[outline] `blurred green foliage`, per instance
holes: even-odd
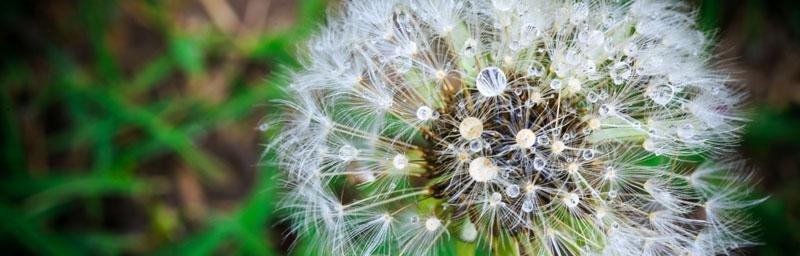
[[[211,211],[193,230],[186,231],[185,222],[165,200],[175,184],[161,176],[146,174],[144,162],[173,155],[199,176],[203,186],[221,186],[230,182],[233,166],[196,144],[199,139],[216,129],[238,122],[247,122],[248,132],[256,135],[257,118],[264,114],[262,104],[282,95],[276,84],[283,84],[277,72],[281,67],[297,65],[293,57],[297,43],[307,37],[320,21],[326,1],[306,0],[297,2],[296,20],[292,26],[276,32],[258,31],[234,36],[219,29],[203,29],[198,33],[188,33],[173,19],[176,14],[169,7],[171,1],[127,1],[79,0],[73,14],[57,17],[71,37],[86,37],[88,53],[76,53],[68,46],[49,38],[39,41],[40,60],[33,60],[24,55],[17,55],[11,45],[3,45],[6,55],[0,75],[3,82],[0,100],[2,127],[3,177],[0,183],[0,242],[6,253],[33,253],[47,255],[76,255],[148,253],[171,255],[206,255],[220,252],[253,255],[283,254],[278,248],[282,234],[273,231],[276,194],[273,165],[253,166],[256,172],[254,184],[232,209]],[[156,36],[163,39],[164,49],[135,70],[127,70],[111,40],[124,8],[134,8],[145,23],[157,28]],[[214,56],[236,59],[240,63],[253,63],[267,67],[258,79],[245,79],[243,65],[224,71],[232,88],[227,97],[215,100],[207,95],[187,93],[164,93],[160,87],[174,86],[176,79],[205,81]],[[146,220],[132,222],[139,227],[112,231],[105,223],[110,218],[129,218],[125,215],[107,216],[116,202],[112,198],[128,198],[144,208]],[[30,7],[22,0],[3,3],[5,18],[3,25],[14,26],[26,21],[21,13]],[[28,155],[30,139],[40,139],[45,149],[45,170],[30,164],[35,156]],[[86,158],[88,164],[54,170],[51,158],[76,157]],[[86,226],[74,227],[64,221],[65,216],[86,215],[77,217]],[[26,131],[31,121],[44,123],[33,128],[47,131]],[[37,61],[45,62],[46,68],[39,67]]]
[[[181,11],[171,7],[172,1],[76,0],[73,13],[55,13],[49,26],[38,33],[51,33],[50,29],[61,31],[60,38],[31,34],[37,44],[28,49],[14,44],[30,41],[5,40],[0,42],[4,55],[0,72],[0,127],[2,156],[0,190],[0,245],[10,254],[75,255],[156,254],[173,255],[199,255],[218,254],[273,255],[286,253],[286,242],[281,242],[285,228],[277,227],[275,166],[258,164],[258,141],[251,141],[256,159],[243,166],[254,170],[252,184],[240,195],[234,196],[230,207],[217,206],[205,213],[179,201],[186,200],[176,190],[184,176],[196,177],[201,190],[215,191],[233,186],[237,167],[219,149],[199,143],[215,133],[247,133],[257,137],[258,120],[269,110],[260,105],[283,95],[279,88],[284,82],[278,71],[283,67],[296,67],[295,49],[321,22],[326,4],[325,0],[303,0],[296,3],[294,21],[290,27],[278,31],[230,32],[219,26],[189,30],[175,19]],[[749,250],[764,255],[783,255],[800,250],[800,223],[797,218],[800,189],[789,180],[766,183],[774,188],[759,192],[772,198],[751,211],[762,223],[762,236],[765,245]],[[769,162],[776,153],[774,145],[788,145],[790,154],[797,154],[800,143],[798,111],[762,103],[752,106],[753,120],[745,135],[744,150],[758,161]],[[0,20],[4,29],[26,32],[29,21],[26,16],[27,1],[4,1],[0,6]],[[157,38],[152,56],[141,56],[143,63],[132,66],[121,54],[136,49],[116,49],[119,39],[142,43],[140,36]],[[722,11],[731,3],[721,0],[700,0],[700,27],[715,32],[722,18]],[[148,34],[118,35],[120,16],[131,13],[152,31]],[[757,22],[769,13],[761,1],[741,1],[749,6],[747,28],[754,37],[760,37]],[[787,26],[795,33],[800,30],[800,14],[797,1],[777,1],[787,14]],[[216,72],[221,72],[227,92],[194,93],[197,84],[212,86]],[[114,211],[121,204],[132,204],[142,212],[125,213],[130,207]],[[295,252],[303,255],[305,243],[300,241]],[[257,66],[255,80],[248,68]],[[35,59],[24,53],[36,52]],[[760,176],[771,175],[765,169]]]

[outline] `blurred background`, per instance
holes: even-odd
[[[297,66],[296,49],[323,21],[326,8],[338,4],[336,0],[8,0],[0,2],[0,160],[0,247],[5,255],[129,255],[133,254],[206,255],[210,254],[285,255],[294,238],[285,236],[286,227],[274,212],[277,195],[276,168],[262,162],[264,140],[259,129],[260,119],[273,110],[265,103],[282,97],[279,87],[285,84],[280,71]],[[769,200],[750,211],[761,221],[761,246],[743,250],[746,255],[800,255],[800,0],[694,0],[687,3],[698,8],[700,27],[720,39],[719,56],[752,93],[748,110],[752,119],[747,128],[737,157],[749,158],[760,181],[755,187],[757,196],[769,196]],[[305,255],[305,242],[299,241],[294,254]]]

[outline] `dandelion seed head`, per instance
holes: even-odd
[[[459,240],[493,251],[507,244],[526,245],[516,249],[530,255],[724,255],[739,247],[753,245],[750,233],[755,225],[740,210],[760,202],[747,199],[747,175],[741,173],[742,166],[724,158],[736,144],[745,119],[740,110],[745,95],[723,69],[718,69],[707,50],[712,42],[698,29],[692,9],[684,4],[659,0],[607,1],[516,0],[348,0],[336,11],[303,51],[303,68],[291,74],[284,114],[258,129],[282,128],[270,144],[284,173],[285,197],[281,203],[296,234],[312,240],[318,253],[342,255],[435,255],[443,245]],[[685,160],[695,156],[710,160],[701,164]]]

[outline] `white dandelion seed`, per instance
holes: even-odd
[[[733,150],[744,122],[739,106],[745,96],[724,72],[716,69],[706,51],[709,41],[697,28],[688,6],[670,1],[636,0],[620,4],[615,1],[514,0],[348,0],[306,48],[302,70],[292,74],[285,114],[257,127],[262,131],[283,127],[269,145],[285,175],[286,197],[281,203],[294,234],[311,241],[312,251],[326,255],[433,255],[459,240],[498,253],[511,250],[530,255],[724,255],[739,247],[754,245],[751,233],[756,225],[740,210],[761,202],[747,198],[749,175],[736,173],[742,165],[725,160],[711,161]],[[688,155],[711,160],[702,164],[686,161]]]

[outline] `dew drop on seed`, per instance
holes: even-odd
[[[511,198],[515,198],[519,196],[520,192],[520,190],[519,186],[513,184],[506,186],[505,191],[506,195]]]
[[[482,149],[483,143],[479,140],[474,140],[469,143],[469,148],[471,152],[478,152]]]
[[[410,222],[413,224],[415,224],[419,222],[419,217],[415,216],[413,216],[410,218]]]
[[[590,103],[594,103],[598,101],[598,96],[596,92],[592,91],[589,91],[586,96],[586,100]]]
[[[614,112],[615,111],[613,106],[609,104],[605,104],[601,105],[598,111],[601,116],[607,116],[613,114]]]
[[[618,196],[618,192],[615,190],[610,190],[608,193],[608,197],[612,199],[616,198]]]
[[[533,166],[535,170],[540,171],[544,170],[546,164],[546,160],[543,159],[539,157],[536,157],[533,162]]]
[[[548,136],[544,135],[540,135],[539,137],[538,135],[536,142],[540,145],[546,145],[550,144],[550,140]]]
[[[522,94],[523,93],[523,89],[521,88],[515,88],[513,92],[514,92],[514,94],[518,96]]]
[[[572,208],[573,208],[579,204],[580,200],[579,196],[575,193],[568,193],[563,200],[564,203],[567,207]]]
[[[528,76],[533,77],[542,77],[544,74],[544,68],[541,64],[537,63],[536,63],[529,65],[527,72],[528,72]]]
[[[525,41],[531,41],[539,37],[541,33],[541,31],[532,23],[527,23],[522,26],[522,29],[521,33]]]
[[[496,9],[500,11],[509,11],[514,4],[514,0],[493,0],[491,1],[495,9]]]
[[[612,79],[614,84],[616,85],[620,85],[621,84],[628,79],[629,79],[632,73],[630,66],[627,63],[623,62],[618,62],[613,65],[609,71],[609,75]]]
[[[418,119],[423,121],[431,119],[433,114],[433,110],[430,107],[426,106],[422,106],[418,108],[416,112],[416,115]]]
[[[572,49],[570,50],[568,50],[564,57],[564,61],[568,64],[574,66],[580,63],[581,58],[579,54],[576,50]]]
[[[648,92],[648,95],[656,104],[664,106],[671,101],[674,95],[674,88],[668,83],[662,83],[652,86]]]
[[[409,14],[405,11],[399,10],[395,12],[395,20],[399,25],[403,26],[409,23],[410,19],[411,19]]]
[[[352,146],[348,145],[347,145],[340,147],[338,154],[339,158],[344,161],[351,161],[355,159],[359,153],[357,149]]]
[[[532,212],[534,207],[533,203],[529,200],[524,200],[522,204],[521,209],[523,212],[528,213]]]
[[[589,33],[589,39],[591,44],[598,45],[602,45],[605,41],[605,37],[602,31],[596,30],[594,30]]]
[[[510,171],[504,171],[500,173],[501,178],[504,179],[509,179],[510,177]]]
[[[466,40],[463,47],[462,48],[461,53],[466,57],[470,57],[475,56],[475,55],[477,51],[477,41],[471,38]]]
[[[550,81],[549,86],[554,90],[560,90],[562,87],[562,83],[560,79],[554,79]]]
[[[479,92],[484,96],[489,97],[493,97],[501,94],[505,89],[507,85],[507,79],[505,75],[502,70],[496,67],[487,67],[480,71],[476,79],[476,86]]]
[[[498,192],[493,192],[491,196],[491,200],[494,202],[500,202],[502,199],[502,195]]]
[[[263,123],[258,126],[258,130],[262,132],[267,131],[269,128],[269,124]]]
[[[594,150],[593,150],[589,149],[591,150],[586,150],[582,152],[582,158],[585,160],[591,160],[593,159],[595,155]]]

